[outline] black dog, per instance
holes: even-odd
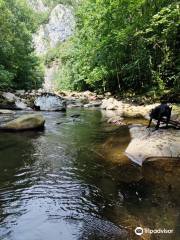
[[[158,129],[161,121],[165,116],[166,118],[166,127],[167,127],[170,120],[171,116],[172,107],[170,107],[166,104],[168,103],[161,103],[161,104],[153,109],[152,110],[150,114],[150,119],[149,124],[147,128],[149,128],[151,124],[152,120],[153,119],[157,120],[157,123],[155,128]]]

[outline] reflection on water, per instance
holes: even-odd
[[[178,201],[180,196],[179,183],[179,177],[180,169],[178,161],[154,162],[147,162],[142,169],[130,162],[123,153],[130,139],[128,127],[115,127],[105,124],[99,111],[83,110],[70,110],[66,113],[44,113],[46,120],[46,128],[44,132],[4,133],[0,133],[0,239],[13,240],[57,240],[88,239],[93,240],[98,239],[179,239],[180,235],[178,231],[179,225],[179,206]],[[175,229],[176,236],[144,235],[140,238],[133,234],[134,229],[137,225],[142,227]],[[75,113],[80,112],[80,117],[76,118],[70,117]]]

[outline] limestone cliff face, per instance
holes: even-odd
[[[47,12],[49,8],[45,4],[42,0],[27,0],[27,3],[31,6],[34,11],[44,13],[42,12]]]
[[[75,27],[75,22],[73,12],[73,8],[71,7],[60,4],[58,4],[51,12],[49,16],[49,20],[48,23],[40,26],[37,32],[34,36],[34,39],[33,37],[35,47],[37,54],[41,55],[46,53],[49,49],[53,48],[60,42],[62,42],[72,35]]]
[[[33,39],[35,50],[38,56],[42,56],[46,54],[49,50],[55,47],[60,43],[67,40],[73,33],[75,28],[75,21],[73,8],[70,6],[59,4],[53,8],[45,4],[44,0],[27,0],[29,5],[31,6],[34,11],[41,13],[45,13],[49,14],[48,21],[44,24],[40,25],[38,31],[34,34]],[[53,62],[49,67],[45,65],[45,72],[43,88],[48,91],[53,91],[54,87],[54,76],[57,72],[60,66],[59,66],[58,62]]]

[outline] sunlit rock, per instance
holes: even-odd
[[[104,99],[102,102],[101,108],[103,109],[110,110],[115,110],[119,109],[119,111],[122,107],[122,102],[115,99],[115,98],[112,97],[108,99]]]
[[[64,41],[73,34],[75,26],[75,21],[73,12],[73,8],[71,7],[60,4],[58,4],[52,11],[50,14],[48,23],[40,26],[39,29],[33,38],[34,43],[37,54],[45,54],[48,50],[49,49],[56,47],[57,44]]]
[[[11,110],[5,109],[0,109],[0,114],[12,114],[15,113]]]
[[[150,111],[158,105],[158,103],[156,104],[149,105],[143,106],[138,106],[130,104],[123,104],[123,117],[132,118],[148,118],[149,116]]]
[[[180,142],[180,132],[176,130],[172,129],[165,129],[163,130],[161,129],[157,131],[152,131],[145,128],[147,127],[138,126],[130,128],[130,132],[132,139],[125,152],[128,157],[134,162],[141,166],[146,159],[154,158],[158,157],[171,158],[176,158],[180,157],[180,150],[179,146]]]
[[[6,100],[10,102],[14,102],[18,99],[16,95],[15,97],[15,94],[8,92],[4,92],[2,95]]]
[[[27,115],[23,115],[13,120],[1,125],[0,128],[0,130],[11,131],[20,131],[25,130],[42,129],[44,126],[45,120],[42,114],[25,114]]]
[[[43,13],[48,11],[49,8],[46,6],[42,0],[27,0],[27,2],[32,9],[37,12]]]
[[[45,94],[36,98],[34,104],[37,110],[46,111],[65,111],[66,109],[66,101],[60,97],[56,95],[50,94]]]
[[[0,102],[0,108],[6,109],[21,110],[27,110],[29,109],[26,103],[25,104],[25,99],[22,99],[14,94],[15,93],[5,92],[4,92],[1,97],[2,98]]]

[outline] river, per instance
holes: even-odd
[[[15,133],[0,133],[0,240],[74,240],[87,239],[91,240],[108,239],[180,239],[179,210],[180,188],[180,170],[179,163],[175,161],[160,161],[147,163],[141,168],[133,164],[123,153],[130,140],[128,127],[113,127],[104,122],[101,112],[97,110],[69,110],[65,113],[56,112],[52,113],[44,112],[46,120],[46,127],[44,131]],[[140,238],[134,234],[134,229],[139,226],[152,229],[164,228],[173,230],[175,234],[151,235],[145,234]],[[76,116],[73,114],[81,114]]]

